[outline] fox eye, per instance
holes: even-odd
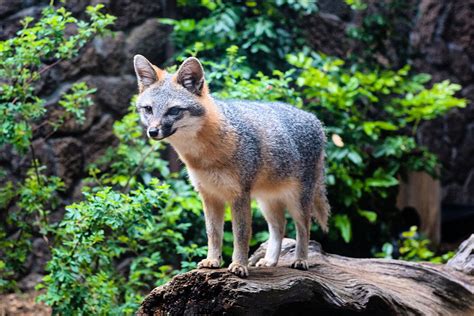
[[[173,107],[168,110],[167,114],[170,115],[174,116],[179,114],[180,112],[181,114],[182,109],[178,107]]]
[[[152,107],[150,106],[146,106],[142,107],[144,108],[146,114],[152,114]]]

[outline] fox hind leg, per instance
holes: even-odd
[[[266,252],[265,257],[259,260],[256,264],[257,267],[273,266],[277,265],[281,249],[282,240],[284,236],[286,221],[284,213],[285,208],[283,204],[278,201],[264,200],[258,200],[261,210],[267,222],[269,230],[269,238]]]
[[[295,260],[291,266],[293,268],[301,270],[308,270],[308,265],[307,261],[308,255],[308,250],[310,231],[311,218],[311,214],[312,206],[307,203],[296,203],[296,205],[290,205],[288,206],[290,214],[295,222],[296,228],[296,248],[295,252],[296,256]]]

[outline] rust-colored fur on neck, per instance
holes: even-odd
[[[208,87],[205,85],[202,90],[202,94],[198,99],[205,109],[202,126],[193,139],[171,139],[171,143],[176,149],[180,157],[189,168],[195,169],[218,168],[228,168],[232,164],[228,162],[236,149],[236,136],[234,131],[227,129],[227,125],[222,123],[224,119],[210,96]],[[191,147],[196,150],[188,150]]]

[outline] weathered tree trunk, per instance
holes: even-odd
[[[407,207],[414,208],[420,217],[420,231],[430,239],[435,245],[439,244],[441,237],[441,185],[440,180],[434,178],[426,172],[409,172],[406,181],[402,180],[400,183],[397,199],[397,207],[401,210]]]
[[[185,315],[208,314],[296,315],[317,313],[344,315],[367,313],[403,315],[409,314],[428,315],[474,315],[474,276],[456,270],[449,265],[440,265],[381,259],[355,259],[324,253],[317,242],[311,241],[310,248],[310,271],[301,271],[288,268],[294,256],[295,240],[285,238],[278,268],[251,268],[249,278],[242,279],[232,275],[224,269],[214,270],[196,270],[176,276],[168,283],[153,290],[143,302],[137,315]],[[474,234],[462,248],[465,252],[462,257],[458,257],[456,268],[472,267],[474,239]],[[264,253],[266,245],[264,243],[251,258],[251,263],[255,263]]]

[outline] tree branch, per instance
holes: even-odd
[[[187,315],[202,314],[211,315],[226,314],[279,315],[318,314],[349,315],[362,313],[381,315],[385,314],[398,315],[474,315],[474,277],[455,271],[450,266],[383,259],[357,259],[324,253],[317,242],[310,241],[309,271],[290,270],[289,266],[294,259],[295,241],[291,239],[284,239],[279,265],[275,267],[263,268],[251,268],[249,279],[242,279],[228,273],[226,269],[210,270],[196,270],[176,276],[172,281],[153,290],[144,300],[137,315]],[[263,244],[249,260],[254,263],[265,254],[266,244]]]

